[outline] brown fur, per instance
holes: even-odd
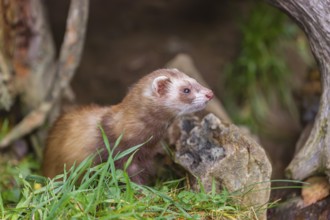
[[[154,165],[152,161],[154,155],[153,150],[154,146],[158,143],[165,133],[168,126],[178,114],[175,109],[159,104],[168,98],[169,80],[163,80],[158,83],[157,90],[152,92],[150,99],[143,96],[146,86],[150,86],[157,76],[180,77],[180,74],[176,74],[171,70],[162,69],[154,72],[144,77],[135,84],[120,104],[108,107],[90,106],[77,109],[61,116],[54,125],[50,132],[44,154],[44,159],[42,167],[43,175],[52,178],[58,174],[62,173],[65,163],[68,170],[75,162],[79,163],[88,156],[105,147],[103,141],[99,127],[100,124],[105,131],[112,147],[119,135],[124,133],[123,138],[115,153],[145,142],[151,137],[153,138],[143,146],[135,155],[128,172],[134,182],[148,184],[155,173]],[[94,161],[97,164],[106,161],[108,157],[107,150],[102,150],[101,157],[97,156]],[[123,158],[115,163],[118,168],[122,168],[124,163],[127,158]],[[190,101],[183,98],[184,103]],[[212,93],[209,89],[208,93]]]

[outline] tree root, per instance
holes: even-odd
[[[302,180],[310,176],[321,173],[326,174],[330,179],[330,102],[330,46],[330,23],[329,19],[330,9],[330,0],[311,0],[307,1],[303,0],[267,0],[271,3],[288,14],[297,21],[305,32],[307,36],[313,53],[317,61],[321,73],[322,93],[319,110],[309,137],[303,146],[294,157],[287,169],[287,176],[294,179]]]
[[[14,141],[30,133],[37,128],[44,124],[49,114],[61,96],[63,92],[68,86],[77,68],[81,58],[87,24],[88,13],[89,9],[89,0],[71,0],[68,16],[66,30],[63,43],[60,52],[60,56],[57,65],[57,69],[55,78],[53,82],[53,86],[45,101],[40,104],[41,105],[31,112],[2,139],[0,143],[0,149],[6,148]]]

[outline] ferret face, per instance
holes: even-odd
[[[170,109],[174,109],[178,115],[180,115],[195,112],[204,109],[208,101],[210,101],[214,96],[211,90],[206,88],[201,85],[194,79],[175,69],[170,69],[172,70],[167,70],[169,74],[157,76],[154,80],[152,86],[154,93],[161,100],[162,104]]]

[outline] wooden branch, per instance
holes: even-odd
[[[89,7],[89,0],[71,0],[71,1],[64,40],[61,49],[58,64],[57,79],[53,82],[55,83],[53,88],[47,99],[49,101],[58,100],[61,95],[62,91],[67,88],[80,62],[81,57],[84,43],[85,41],[85,34],[87,26],[88,15]]]
[[[300,151],[297,153],[287,169],[288,176],[292,178],[301,180],[318,173],[323,172],[330,178],[330,102],[330,42],[330,0],[267,0],[271,3],[291,16],[304,30],[308,38],[311,48],[319,67],[321,73],[322,93],[319,110],[310,134],[306,142]]]
[[[51,36],[43,4],[41,0],[32,0],[26,1],[14,0],[10,1],[0,0],[0,39],[1,67],[7,78],[9,77],[8,86],[12,88],[13,92],[12,99],[14,100],[16,95],[20,95],[20,101],[23,113],[26,114],[41,104],[49,90],[51,82],[55,73],[54,65],[55,57],[55,48],[52,36]]]
[[[8,146],[14,141],[31,132],[33,129],[31,131],[31,128],[35,128],[42,125],[47,117],[47,113],[50,111],[51,107],[52,107],[50,103],[43,103],[39,108],[33,111],[29,114],[17,125],[1,140],[0,145],[0,149]]]
[[[61,96],[62,91],[68,86],[80,61],[84,42],[87,23],[89,4],[89,0],[71,0],[64,41],[62,45],[59,59],[57,67],[57,72],[53,87],[43,103],[29,114],[17,125],[9,133],[0,143],[0,149],[6,147],[15,140],[16,140],[29,133],[43,124],[54,104]]]

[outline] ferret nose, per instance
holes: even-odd
[[[213,92],[211,90],[209,91],[208,91],[205,95],[208,100],[211,100],[214,96]]]

